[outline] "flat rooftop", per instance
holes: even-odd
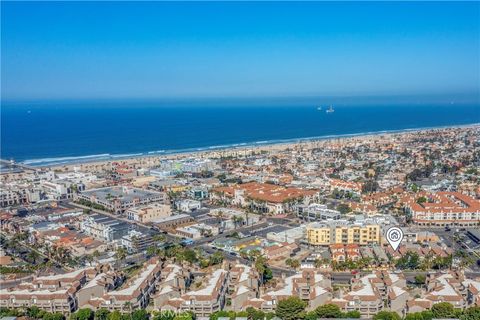
[[[102,201],[111,201],[115,199],[119,199],[123,202],[129,202],[135,199],[141,199],[157,197],[161,196],[162,194],[158,192],[136,188],[116,187],[105,187],[107,188],[102,188],[87,190],[81,193],[88,196],[93,196]]]

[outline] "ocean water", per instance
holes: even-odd
[[[140,102],[116,103],[86,102],[73,104],[52,103],[46,104],[3,104],[1,110],[1,159],[11,159],[32,165],[43,165],[102,159],[112,159],[138,155],[148,155],[256,144],[262,144],[316,137],[326,137],[390,131],[480,123],[480,106],[471,104],[439,105],[346,105],[336,106],[334,113],[327,114],[325,105],[320,112],[316,106],[295,103],[278,106],[262,106],[234,104],[223,105],[206,103],[191,105],[187,104]]]

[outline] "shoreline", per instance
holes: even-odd
[[[110,164],[114,162],[142,162],[141,160],[155,159],[159,160],[168,159],[177,159],[197,155],[204,157],[218,157],[218,153],[223,153],[228,152],[232,153],[272,150],[285,148],[304,143],[312,143],[339,139],[358,138],[369,138],[381,135],[392,135],[405,133],[422,132],[436,130],[471,128],[480,127],[480,123],[473,123],[471,124],[410,128],[343,134],[328,135],[298,138],[280,139],[249,142],[235,143],[225,145],[185,148],[181,149],[140,152],[128,154],[103,154],[79,156],[70,156],[23,160],[17,163],[37,169],[48,168],[58,169],[73,166],[90,166]],[[4,162],[9,160],[0,159]]]

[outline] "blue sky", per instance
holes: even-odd
[[[1,91],[3,100],[193,97],[324,96],[448,94],[453,97],[457,94],[470,95],[478,101],[480,82],[480,6],[478,2],[456,3],[443,2],[335,3],[283,3],[157,2],[130,3],[124,2],[32,2],[2,2],[1,23]]]

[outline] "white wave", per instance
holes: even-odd
[[[28,165],[32,165],[44,163],[59,162],[66,162],[64,161],[70,162],[78,160],[92,159],[99,158],[107,158],[111,155],[109,154],[97,154],[97,155],[75,156],[53,158],[51,158],[31,159],[23,161],[22,163]]]
[[[234,143],[232,144],[178,149],[151,151],[146,153],[116,154],[112,155],[107,153],[103,154],[80,156],[74,156],[53,158],[31,159],[22,161],[22,164],[34,166],[43,166],[65,164],[69,164],[77,162],[89,162],[97,160],[115,159],[122,158],[130,158],[139,156],[154,155],[158,153],[165,154],[177,154],[193,152],[198,152],[219,149],[235,148],[242,146],[270,145],[277,144],[295,142],[309,141],[333,139],[350,137],[376,135],[387,134],[391,134],[424,130],[442,129],[456,127],[477,127],[480,123],[471,123],[473,124],[457,125],[452,125],[410,128],[372,131],[343,134],[335,134],[315,136],[295,138],[279,139],[266,140],[251,142]]]
[[[130,154],[114,154],[110,156],[110,157],[114,159],[121,158],[126,158],[140,156],[144,154],[142,153],[134,153]]]

